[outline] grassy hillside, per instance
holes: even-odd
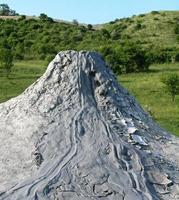
[[[121,27],[121,38],[128,38],[128,40],[134,40],[139,42],[145,45],[147,45],[151,44],[155,46],[178,46],[178,41],[177,36],[179,36],[175,33],[175,29],[179,24],[179,11],[165,11],[157,12],[154,11],[148,14],[143,14],[129,18],[114,21],[114,22],[107,23],[104,27],[110,32],[119,30]]]
[[[105,24],[104,27],[113,37],[118,43],[126,41],[130,42],[135,42],[141,45],[141,47],[147,50],[152,58],[154,62],[174,62],[179,60],[179,11],[162,11],[160,12],[154,11],[147,14],[143,14],[129,18],[121,19],[116,19],[115,21]]]
[[[89,50],[94,50],[100,52],[109,64],[111,64],[116,72],[120,73],[124,72],[141,71],[147,70],[150,63],[162,63],[179,61],[179,11],[153,12],[151,13],[118,20],[104,24],[100,26],[82,25],[75,21],[71,23],[56,21],[48,17],[42,17],[36,18],[21,16],[11,18],[7,17],[2,17],[0,20],[1,31],[0,29],[0,46],[10,46],[14,54],[14,58],[20,60],[29,59],[33,60],[42,59],[50,60],[59,51],[69,49],[80,50],[84,49]]]

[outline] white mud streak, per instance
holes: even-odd
[[[176,138],[172,137],[163,130],[159,128],[128,93],[125,89],[118,85],[112,73],[97,53],[89,52],[82,52],[69,51],[60,52],[50,64],[45,74],[20,96],[0,105],[0,200],[7,200],[99,200],[156,200],[161,199],[172,200],[179,199],[178,183],[179,183],[178,161],[175,157],[173,150],[179,150],[178,146],[171,141],[179,142]]]

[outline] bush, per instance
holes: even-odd
[[[151,14],[156,15],[156,14],[160,14],[160,12],[156,11],[152,11]]]
[[[100,51],[102,55],[105,59],[106,61],[111,67],[116,74],[124,73],[139,72],[143,71],[147,71],[151,63],[150,56],[146,51],[142,50],[141,46],[137,44],[133,43],[125,43],[124,45],[114,49],[110,47],[106,47],[100,50]]]
[[[27,20],[26,19],[26,15],[21,15],[18,20],[19,21]]]
[[[11,48],[8,46],[6,42],[5,41],[2,45],[1,43],[0,50],[0,68],[4,70],[6,72],[6,76],[9,77],[9,75],[13,66],[13,56]]]
[[[113,40],[117,40],[121,38],[121,32],[117,30],[114,29],[110,34],[110,36],[112,39]]]
[[[75,19],[74,18],[73,23],[74,25],[78,26],[79,24],[79,22]]]
[[[50,54],[48,55],[47,55],[45,59],[47,64],[49,64],[49,62],[50,62],[55,58],[55,54]]]
[[[142,29],[142,24],[138,22],[135,26],[134,28],[135,30],[139,30]]]
[[[149,67],[151,63],[150,56],[145,50],[143,50],[141,46],[137,44],[133,43],[127,43],[123,48],[123,54],[125,55],[124,59],[123,64],[127,70],[126,72],[128,73],[131,72],[135,72],[148,71]]]
[[[175,74],[171,74],[165,77],[162,77],[161,80],[165,85],[165,88],[167,92],[171,95],[172,99],[173,102],[175,100],[175,96],[179,94],[179,77],[178,75],[174,73]]]
[[[156,17],[155,16],[154,20],[157,21],[160,19]]]
[[[110,37],[110,36],[109,32],[105,29],[104,28],[100,30],[102,36],[105,38],[109,39]]]
[[[114,21],[110,21],[109,24],[112,24],[110,25],[117,23]]]
[[[164,13],[161,13],[161,16],[164,17],[166,16],[166,13],[162,12]]]
[[[179,62],[179,51],[177,54],[176,52],[175,58],[175,62]]]
[[[175,34],[179,34],[179,24],[177,24],[174,30]]]
[[[39,17],[40,20],[44,22],[50,22],[50,23],[54,22],[52,18],[48,17],[46,14],[42,13],[41,13]]]
[[[140,18],[147,16],[144,14],[140,14],[139,17],[142,17]]]

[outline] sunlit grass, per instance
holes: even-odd
[[[0,76],[0,102],[3,102],[8,100],[9,99],[18,95],[22,92],[31,84],[38,78],[41,76],[45,69],[45,62],[41,61],[23,61],[19,62],[16,62],[9,77],[9,80],[1,71]]]
[[[179,74],[179,64],[165,64],[161,65],[154,65],[150,67],[151,72],[145,73],[135,73],[124,75],[119,76],[118,79],[121,84],[128,89],[142,106],[145,110],[149,110],[152,116],[161,126],[165,128],[172,133],[179,135],[179,96],[177,96],[175,102],[172,102],[171,97],[165,92],[163,83],[161,83],[161,78],[162,76],[170,73],[174,73],[174,72]]]

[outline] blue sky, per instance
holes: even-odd
[[[0,3],[7,3],[12,9],[16,10],[19,14],[34,15],[39,16],[40,13],[45,13],[49,16],[57,19],[61,19],[71,21],[75,19],[82,23],[88,23],[95,24],[107,22],[111,21],[117,18],[121,18],[143,13],[149,12],[153,10],[179,10],[179,0],[87,0],[30,0],[0,0]]]

